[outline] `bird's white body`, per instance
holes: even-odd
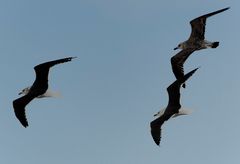
[[[192,113],[192,110],[184,108],[180,108],[178,113],[175,114],[171,117],[174,118],[181,115],[188,115]],[[161,109],[159,112],[158,111],[155,115],[154,113],[154,117],[158,117],[162,116],[165,111],[166,108]]]
[[[200,49],[213,48],[212,45],[213,47],[214,42],[212,42],[205,40],[200,41],[196,42],[191,41],[187,40],[188,41],[185,41],[179,44],[177,48],[176,46],[176,49],[186,49],[190,48],[200,50]]]
[[[60,97],[61,96],[60,92],[52,91],[48,89],[45,93],[37,97],[37,98],[52,97]],[[23,89],[19,94],[20,96],[20,94],[24,94],[25,95],[29,93],[27,92],[29,92],[31,87],[27,87]]]

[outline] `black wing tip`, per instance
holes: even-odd
[[[161,128],[159,129],[160,131],[157,131],[157,132],[153,129],[157,129],[160,127],[152,127],[154,126],[153,123],[153,122],[150,123],[151,131],[151,135],[153,140],[157,146],[160,146],[161,135]]]
[[[20,118],[16,115],[19,121],[24,128],[27,128],[29,126],[27,121],[26,118]]]
[[[230,7],[223,8],[222,10],[224,11],[230,9],[232,7],[228,6]]]
[[[28,122],[27,124],[23,124],[22,122],[23,127],[26,128],[28,127]]]
[[[17,100],[19,99],[17,99],[13,101],[13,106],[15,115],[23,127],[27,128],[29,126],[28,123],[28,122],[25,115],[25,111],[24,110],[22,114],[19,114],[17,111]]]
[[[198,67],[189,72],[192,76],[200,67]]]
[[[72,57],[62,58],[66,61],[64,62],[72,61],[72,59],[78,58],[76,56],[74,57]],[[61,59],[60,58],[60,60],[61,60]]]
[[[210,14],[209,16],[211,16],[225,11],[229,9],[230,9],[230,7],[226,7],[226,8],[221,9],[211,13]]]
[[[155,141],[155,140],[153,141],[157,144],[156,145],[160,147],[160,141]]]
[[[67,57],[59,59],[46,62],[39,64],[34,67],[35,70],[41,67],[46,65],[50,67],[51,67],[57,64],[68,62],[72,60],[73,59],[78,58],[76,56],[74,57]]]
[[[191,71],[193,71],[193,73],[197,71],[200,67],[201,66],[198,67]]]
[[[156,138],[152,135],[152,137],[154,141],[157,146],[160,146],[160,139]]]
[[[218,12],[219,13],[227,10],[231,8],[230,7],[226,7],[226,8],[221,9],[215,12]]]
[[[219,13],[227,10],[230,9],[230,5],[229,7],[226,7],[218,10],[212,13],[217,14]]]
[[[181,84],[185,83],[188,79],[189,78],[201,67],[198,67],[196,68],[184,75],[184,78],[179,81]]]
[[[72,57],[69,57],[69,61],[70,60],[77,58],[76,56]]]
[[[225,11],[229,9],[230,9],[230,7],[226,7],[226,8],[221,9],[207,14],[200,16],[190,21],[190,25],[191,24],[195,21],[202,18],[206,18],[205,19],[214,15]]]
[[[195,73],[200,67],[200,66],[194,69],[188,73],[186,74],[191,74],[191,75]]]
[[[17,116],[18,119],[21,124],[24,128],[27,128],[29,126],[27,120],[24,120],[27,118],[22,119],[24,118],[20,118]]]

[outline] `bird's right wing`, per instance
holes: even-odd
[[[13,106],[15,114],[18,119],[25,128],[26,126],[27,128],[28,124],[25,112],[25,107],[30,101],[34,99],[34,97],[28,94],[26,95],[21,97],[13,101]]]
[[[180,88],[181,84],[182,84],[190,78],[198,68],[195,69],[189,72],[185,75],[184,76],[182,79],[177,80],[170,85],[167,89],[168,94],[169,98],[168,106],[180,106],[178,107],[182,106],[180,104]],[[170,111],[174,113],[177,111]],[[164,111],[167,112],[169,111]]]
[[[36,82],[47,81],[48,79],[49,69],[53,66],[57,64],[58,64],[71,61],[73,59],[77,57],[67,57],[69,58],[64,58],[60,59],[47,62],[40,64],[34,67],[35,73],[36,73],[36,77],[35,82],[38,81]]]
[[[184,66],[183,66],[186,60],[195,50],[196,49],[189,49],[191,48],[182,50],[175,55],[171,58],[171,62],[172,70],[177,80],[178,79],[182,79],[184,76]]]

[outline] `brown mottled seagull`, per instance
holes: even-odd
[[[184,72],[183,65],[186,60],[194,51],[209,48],[215,48],[219,46],[219,42],[212,42],[205,40],[205,35],[204,37],[205,31],[206,21],[208,17],[209,17],[222,12],[229,9],[231,7],[227,7],[227,8],[222,9],[203,15],[194,19],[190,21],[192,31],[190,37],[185,41],[179,44],[174,50],[178,49],[182,49],[181,51],[171,58],[171,62],[172,68],[174,74],[177,79],[183,78],[184,74]],[[184,89],[185,88],[185,84],[183,84]]]
[[[36,76],[35,80],[32,86],[30,87],[28,87],[23,90],[18,94],[25,94],[25,95],[13,101],[13,106],[15,114],[18,119],[23,126],[27,128],[28,124],[25,112],[25,108],[27,104],[31,102],[34,98],[49,97],[51,97],[51,95],[46,95],[46,93],[48,89],[48,79],[49,69],[53,66],[62,63],[71,61],[73,58],[77,58],[75,57],[66,57],[68,58],[64,58],[56,60],[43,63],[36,66],[34,68]]]
[[[153,120],[150,124],[151,130],[151,134],[154,141],[158,146],[160,144],[161,136],[161,127],[165,121],[166,121],[172,117],[177,117],[175,116],[187,114],[188,113],[179,113],[180,108],[181,110],[180,97],[180,88],[182,84],[183,83],[190,77],[193,75],[198,68],[196,68],[188,73],[181,79],[177,80],[170,85],[167,89],[168,95],[169,95],[169,99],[168,104],[164,111],[157,119]]]

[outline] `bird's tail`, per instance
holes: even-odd
[[[211,44],[211,48],[217,48],[219,46],[219,42],[214,42]]]
[[[49,91],[50,93],[48,94],[52,97],[56,97],[55,98],[61,97],[61,95],[60,91]]]
[[[58,91],[52,91],[48,89],[44,94],[38,97],[39,98],[49,97],[53,97],[56,98],[61,97],[61,93]]]
[[[174,118],[178,116],[184,115],[188,115],[192,113],[192,110],[190,109],[184,108],[180,108],[178,113],[175,114],[171,117]]]

